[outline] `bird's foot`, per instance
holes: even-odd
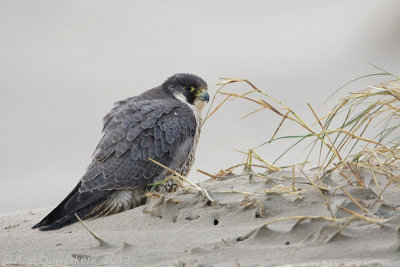
[[[171,193],[175,192],[184,185],[177,179],[180,179],[174,176],[168,176],[165,182],[161,184],[156,186],[155,191],[161,193]]]

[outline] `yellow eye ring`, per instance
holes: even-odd
[[[191,92],[195,90],[195,88],[191,86],[186,85],[185,87],[184,85],[185,90],[186,90]]]

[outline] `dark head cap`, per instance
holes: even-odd
[[[193,74],[181,73],[171,76],[161,85],[168,90],[176,97],[179,95],[184,96],[189,104],[194,104],[194,101],[197,99],[208,102],[209,98],[207,91],[208,87],[206,82],[201,78]]]
[[[163,84],[163,86],[169,87],[170,86],[176,87],[177,86],[183,86],[187,85],[192,86],[196,88],[206,89],[207,91],[208,87],[207,84],[203,79],[196,75],[187,73],[179,73],[167,78],[167,79]]]

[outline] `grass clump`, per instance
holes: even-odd
[[[399,153],[400,149],[400,79],[381,83],[375,86],[371,86],[359,92],[351,93],[339,101],[327,114],[320,116],[309,103],[307,105],[316,120],[308,122],[300,117],[292,108],[258,88],[252,83],[245,79],[225,78],[219,83],[220,87],[213,98],[205,120],[206,121],[225,104],[234,99],[241,99],[255,103],[259,107],[243,117],[245,118],[265,109],[269,110],[280,116],[281,120],[273,134],[269,139],[255,148],[243,153],[247,154],[245,168],[249,168],[253,165],[264,166],[272,170],[277,170],[286,166],[276,166],[277,161],[294,147],[309,140],[308,151],[303,162],[307,162],[311,153],[319,153],[317,166],[321,170],[326,171],[341,167],[352,168],[354,164],[372,169],[381,173],[391,173],[389,168],[398,168],[400,159]],[[291,139],[295,140],[293,144],[282,152],[272,163],[265,161],[255,150],[260,147],[284,139]],[[281,127],[288,121],[301,127],[302,133],[298,135],[288,135],[278,136]],[[246,92],[239,94],[230,89],[230,85],[236,83],[245,83],[249,88]],[[374,75],[393,75],[386,72],[367,75],[360,78]],[[218,95],[223,97],[220,102],[216,104]],[[253,164],[255,160],[258,164]]]
[[[291,168],[293,172],[293,180],[291,188],[286,186],[285,192],[300,193],[296,191],[295,171],[306,177],[309,182],[321,195],[331,213],[333,219],[337,219],[330,206],[330,200],[336,193],[340,192],[359,208],[362,214],[341,206],[336,207],[349,214],[351,219],[358,218],[370,223],[379,223],[383,220],[376,213],[376,204],[386,205],[382,197],[386,189],[393,188],[393,183],[399,183],[400,173],[400,78],[387,72],[367,75],[352,81],[374,75],[391,75],[394,80],[381,83],[348,95],[338,101],[336,105],[325,115],[319,115],[309,103],[306,103],[314,118],[311,122],[302,119],[295,110],[257,87],[247,79],[224,79],[219,83],[220,87],[214,95],[205,122],[232,99],[240,99],[255,103],[258,107],[244,118],[262,110],[269,110],[282,118],[271,137],[260,145],[245,152],[239,151],[248,155],[245,163],[235,165],[214,175],[209,175],[213,178],[221,177],[231,172],[235,168],[243,166],[245,171],[251,171],[252,166],[263,167],[271,171],[275,171],[285,168]],[[293,144],[287,148],[271,163],[267,162],[256,152],[257,148],[282,139],[294,140]],[[367,170],[372,178],[377,194],[375,201],[370,204],[360,203],[358,199],[350,194],[346,187],[366,190],[372,185],[365,185],[362,169]],[[307,152],[302,162],[287,166],[277,166],[277,161],[299,144],[308,141]],[[335,171],[348,181],[331,192],[322,180]],[[312,153],[318,153],[318,174],[311,178],[303,171],[305,164]],[[302,130],[298,135],[279,135],[281,128],[286,123],[293,123]],[[248,88],[246,92],[239,94],[232,91],[230,85],[237,83],[245,83]],[[378,174],[385,176],[387,181],[383,183],[376,178]],[[222,100],[216,104],[218,96],[222,96]],[[400,211],[397,207],[390,205],[395,210]],[[199,171],[208,176],[207,172]]]

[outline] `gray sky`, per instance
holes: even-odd
[[[40,1],[0,0],[0,109],[2,116],[0,127],[1,167],[0,212],[53,206],[63,199],[76,184],[91,160],[91,155],[101,136],[101,120],[115,101],[132,96],[161,84],[164,79],[179,71],[198,74],[208,82],[211,96],[216,90],[219,77],[236,77],[249,79],[256,85],[295,109],[306,118],[312,119],[306,103],[310,103],[317,107],[329,94],[346,82],[361,75],[377,71],[365,62],[371,62],[395,73],[400,74],[400,2],[395,0],[324,1],[320,0],[308,1],[119,1]],[[196,160],[190,178],[196,180],[207,178],[196,172],[197,167],[212,173],[242,161],[243,156],[232,150],[235,148],[245,150],[266,140],[272,135],[280,118],[267,111],[245,120],[239,118],[256,107],[249,103],[234,101],[213,117],[203,129]],[[259,151],[266,160],[273,161],[285,146],[281,143],[263,147]],[[378,79],[367,79],[354,84],[349,90],[358,90],[375,83]],[[292,163],[300,156],[293,152],[280,163]]]

